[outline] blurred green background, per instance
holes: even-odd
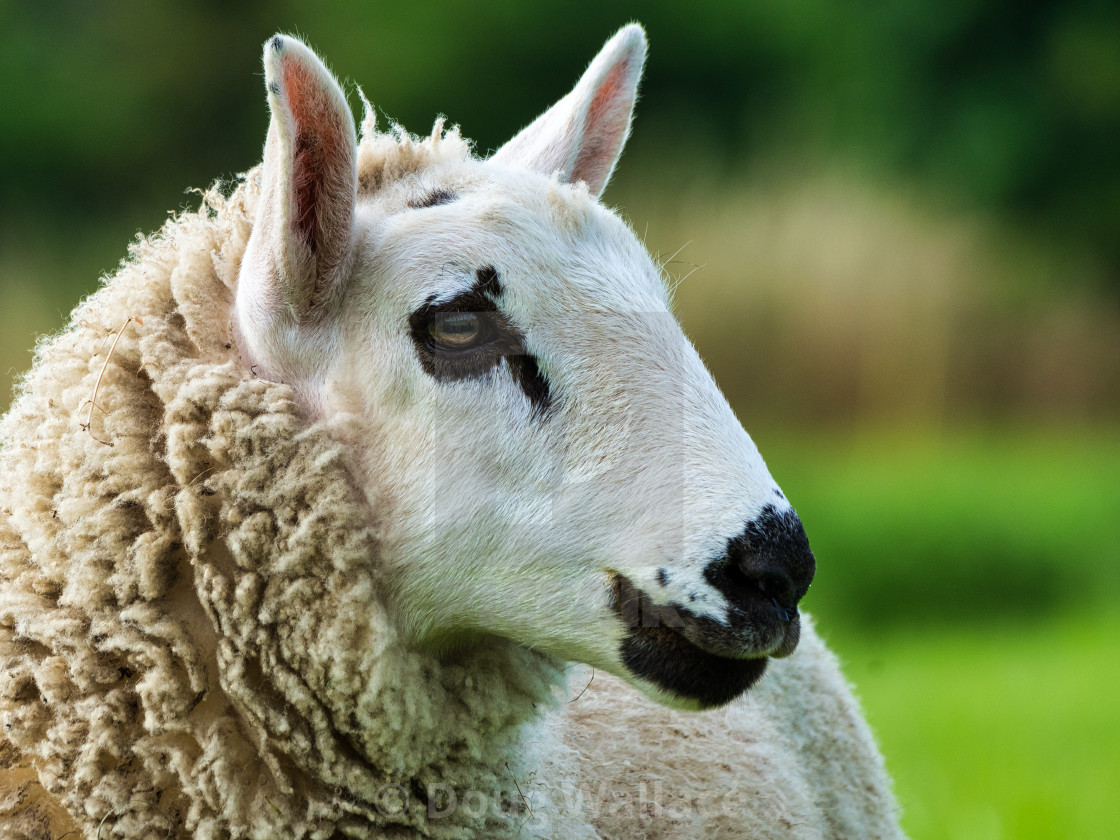
[[[302,35],[389,117],[422,134],[442,112],[487,152],[567,90],[606,37],[629,19],[646,24],[652,49],[634,136],[605,200],[626,215],[674,280],[678,313],[805,522],[821,566],[808,605],[856,683],[894,774],[908,832],[915,838],[1100,838],[1116,836],[1120,782],[1120,547],[1120,5],[1111,0],[885,0],[877,3],[801,0],[617,3],[606,0],[394,4],[374,2],[0,2],[0,70],[0,409],[37,336],[61,327],[70,308],[118,263],[130,238],[198,200],[185,190],[246,169],[258,161],[267,121],[259,62],[260,44],[277,29]]]

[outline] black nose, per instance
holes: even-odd
[[[711,564],[705,572],[708,581],[725,595],[733,605],[744,607],[762,597],[774,603],[781,610],[796,614],[796,606],[807,590],[814,576],[816,564],[800,519],[792,509],[778,513],[772,506],[767,506],[758,516],[747,524],[743,532],[729,540],[724,558]]]

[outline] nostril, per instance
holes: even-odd
[[[729,540],[725,556],[711,565],[705,573],[711,583],[734,603],[742,605],[761,596],[772,603],[786,620],[796,614],[796,606],[807,590],[815,572],[815,561],[799,518],[791,509],[779,514],[772,506],[767,506],[755,519],[749,522],[741,534]]]
[[[782,605],[776,598],[772,598],[771,603],[779,617],[783,621],[789,621],[798,614],[796,606],[793,606],[788,608]]]
[[[797,598],[792,582],[787,576],[775,571],[759,572],[751,569],[748,564],[732,562],[724,565],[717,581],[711,581],[734,603],[741,604],[747,601],[761,599],[772,603],[782,614],[796,609]]]
[[[795,588],[789,576],[776,571],[768,571],[757,573],[752,572],[749,567],[739,563],[739,574],[746,580],[752,582],[756,588],[778,605],[793,607],[798,599],[795,593]]]

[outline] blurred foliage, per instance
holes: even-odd
[[[790,173],[772,169],[765,177],[666,173],[658,182],[624,182],[613,189],[675,287],[675,310],[732,404],[744,408],[746,425],[775,421],[831,429],[862,423],[960,424],[995,418],[1056,424],[1120,416],[1120,302],[1088,288],[1094,266],[1081,254],[1038,243],[1020,230],[941,207],[919,193],[827,173]]]
[[[1112,428],[956,429],[950,437],[906,427],[867,429],[853,435],[819,432],[811,436],[759,428],[754,435],[776,479],[801,515],[818,559],[818,571],[805,607],[830,627],[873,633],[906,625],[928,628],[984,624],[1026,614],[1037,620],[1070,612],[1112,609],[1120,599],[1120,548],[1115,533],[1120,501],[1120,438]]]
[[[485,150],[496,146],[565,90],[607,35],[628,19],[639,19],[650,32],[652,50],[635,144],[655,148],[662,137],[687,135],[703,145],[703,155],[728,167],[782,156],[796,166],[838,160],[869,173],[916,180],[948,199],[1013,215],[1043,235],[1066,239],[1099,253],[1113,289],[1120,288],[1120,6],[1111,0],[983,0],[847,2],[836,0],[784,0],[620,3],[597,0],[398,4],[371,2],[167,2],[154,5],[133,0],[57,0],[50,4],[3,0],[0,21],[7,45],[0,57],[6,107],[0,111],[1,193],[5,223],[32,215],[51,220],[121,213],[136,227],[152,228],[152,208],[176,206],[183,187],[246,168],[257,160],[266,122],[257,46],[275,30],[295,31],[317,46],[343,76],[358,81],[381,110],[422,134],[441,107]]]

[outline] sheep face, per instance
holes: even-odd
[[[344,427],[380,536],[379,574],[401,630],[418,646],[440,653],[495,636],[614,672],[663,702],[697,708],[726,702],[748,688],[763,672],[767,657],[790,654],[799,639],[797,603],[809,585],[815,564],[798,519],[671,313],[662,275],[627,226],[597,202],[624,143],[646,44],[640,28],[631,25],[609,42],[573,91],[486,161],[471,158],[455,132],[429,139],[371,137],[372,119],[360,148],[343,94],[319,60],[299,42],[278,36],[265,46],[265,67],[273,118],[265,151],[261,204],[239,279],[236,322],[244,355],[260,374],[295,386],[311,414]]]

